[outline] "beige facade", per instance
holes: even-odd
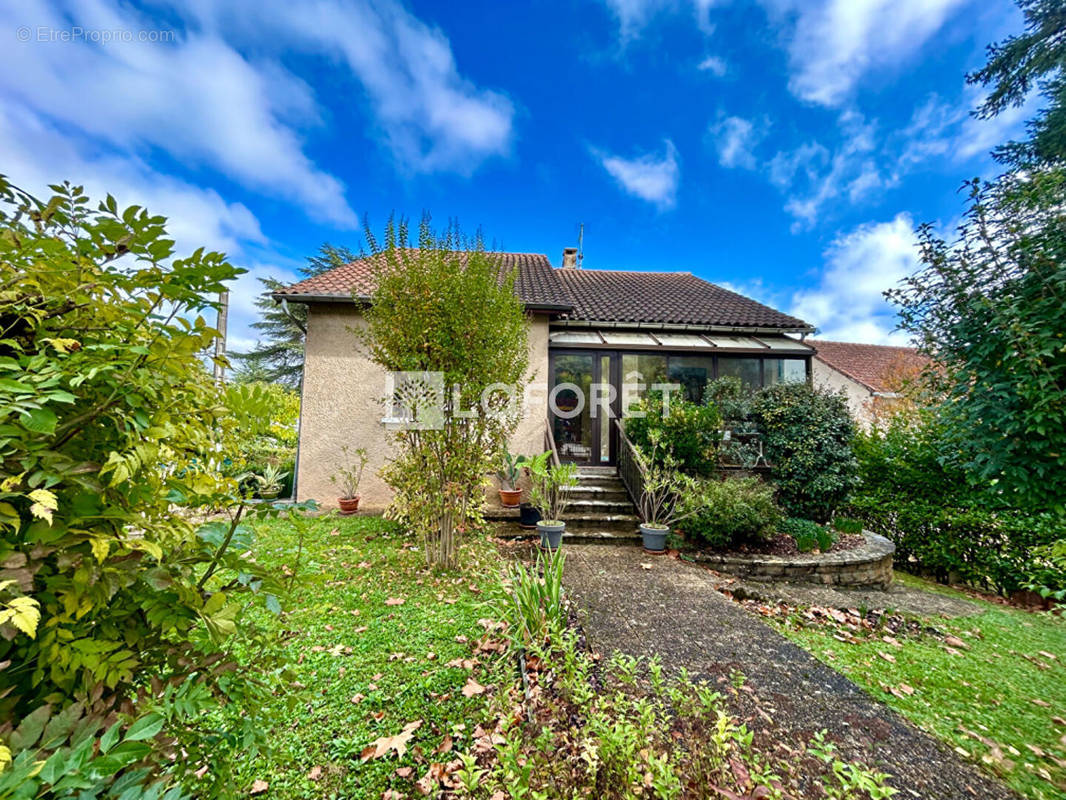
[[[870,388],[835,369],[818,358],[813,358],[812,363],[812,379],[815,386],[827,388],[833,391],[843,390],[846,397],[849,410],[856,421],[864,427],[868,427],[872,424],[874,417],[874,405],[876,398],[874,393]]]
[[[297,480],[298,500],[315,499],[322,507],[335,507],[339,491],[330,478],[344,462],[343,447],[366,448],[369,458],[360,488],[361,510],[381,511],[388,505],[393,493],[378,474],[386,462],[389,448],[383,419],[384,410],[380,401],[385,391],[385,372],[368,358],[352,329],[364,324],[359,309],[352,303],[317,303],[309,305],[301,411],[300,445]],[[531,383],[529,395],[540,400],[529,405],[512,439],[511,448],[514,452],[529,454],[543,452],[548,374],[548,318],[542,315],[531,315],[528,334]]]

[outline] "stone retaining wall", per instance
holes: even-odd
[[[701,551],[691,554],[695,560],[715,570],[755,581],[792,581],[839,586],[874,586],[885,588],[891,584],[894,544],[887,539],[864,530],[865,544],[850,550],[820,554],[801,554],[790,556],[719,554]]]

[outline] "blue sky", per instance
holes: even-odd
[[[325,240],[359,249],[364,214],[378,230],[390,212],[457,219],[503,249],[547,253],[555,265],[585,223],[585,267],[690,271],[802,317],[832,339],[899,342],[891,310],[879,295],[916,267],[913,227],[924,220],[950,230],[963,207],[957,187],[967,177],[993,174],[988,149],[1021,131],[1030,106],[982,123],[967,114],[981,97],[963,75],[983,63],[985,45],[1021,28],[1021,16],[1009,0],[695,0],[584,0],[446,3],[351,0],[123,3],[112,0],[4,4],[0,12],[0,171],[31,191],[66,178],[167,215],[180,246],[219,248],[251,271],[232,290],[231,348],[250,347],[257,276],[293,277],[303,258]]]

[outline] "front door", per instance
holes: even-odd
[[[616,448],[616,435],[612,420],[617,412],[618,402],[611,387],[617,384],[617,354],[600,351],[567,351],[552,352],[550,361],[552,405],[550,409],[554,438],[560,460],[585,465],[613,465]]]

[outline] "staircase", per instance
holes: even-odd
[[[614,467],[590,467],[578,467],[578,485],[569,491],[570,501],[564,516],[567,525],[564,540],[577,543],[631,543],[639,541],[638,525],[639,521],[625,488]]]

